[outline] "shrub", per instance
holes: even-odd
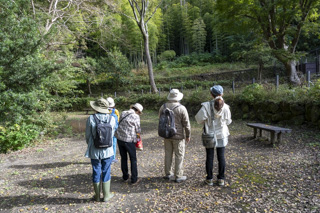
[[[39,135],[39,129],[36,125],[24,123],[20,125],[16,124],[10,126],[6,128],[2,126],[0,126],[0,152],[3,153],[7,153],[8,151],[12,151],[19,150],[31,144]]]
[[[159,60],[162,61],[170,61],[174,59],[176,55],[176,52],[173,50],[167,50],[163,52],[162,52],[159,57]]]
[[[255,83],[253,84],[249,84],[251,85],[246,86],[241,95],[241,98],[245,101],[251,103],[263,100],[265,96],[264,96],[266,93],[263,86],[261,84]]]

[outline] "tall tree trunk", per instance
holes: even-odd
[[[281,54],[275,54],[275,57],[285,66],[286,72],[288,79],[291,83],[296,85],[300,85],[301,83],[300,79],[297,73],[296,65],[296,61],[293,59],[289,58],[284,55],[280,53]]]
[[[147,63],[148,68],[149,80],[152,92],[155,93],[158,91],[154,80],[153,69],[151,57],[149,47],[149,37],[148,35],[144,35],[144,40],[145,52]]]
[[[260,59],[258,69],[258,77],[260,84],[262,81],[262,75],[263,63]]]
[[[287,73],[288,76],[291,83],[298,85],[302,84],[301,83],[300,79],[297,73],[296,65],[296,61],[294,60],[291,60],[287,61],[285,65]]]
[[[91,84],[89,80],[87,78],[86,82],[87,80],[87,85],[89,94],[92,95],[91,86]]]

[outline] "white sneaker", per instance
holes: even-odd
[[[182,176],[178,178],[176,178],[175,182],[179,183],[185,181],[187,178],[187,176]]]
[[[207,185],[212,186],[213,186],[213,179],[206,179],[205,182]]]
[[[222,179],[218,179],[217,183],[219,187],[220,186],[224,186],[225,185],[225,181]]]
[[[175,180],[175,179],[174,175],[167,175],[163,177],[165,178],[163,179],[170,180]]]

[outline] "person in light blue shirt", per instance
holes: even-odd
[[[96,148],[94,144],[94,139],[97,135],[96,126],[94,115],[90,115],[87,120],[85,137],[86,136],[87,149],[85,155],[87,157],[91,159],[91,161],[93,172],[92,177],[95,195],[94,198],[96,201],[100,201],[100,189],[101,185],[100,182],[102,182],[103,200],[105,203],[114,196],[110,191],[111,179],[111,165],[114,154],[113,147],[103,148]],[[110,115],[109,106],[108,101],[102,98],[95,101],[90,101],[90,105],[96,112],[95,116],[102,122],[108,121],[112,128],[112,136],[113,138],[117,125],[116,121],[114,117]]]

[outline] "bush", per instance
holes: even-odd
[[[255,83],[253,84],[249,84],[251,85],[246,86],[242,93],[240,97],[245,101],[251,103],[261,101],[265,98],[266,93],[264,88],[261,84]]]
[[[162,61],[170,61],[174,59],[176,55],[176,52],[173,50],[167,50],[163,52],[162,52],[159,57],[159,60]]]
[[[40,133],[39,129],[36,125],[30,124],[28,125],[23,123],[22,125],[15,124],[6,128],[2,126],[0,126],[0,152],[2,153],[6,153],[9,151],[14,151],[19,150],[29,145],[35,140],[36,140]]]

